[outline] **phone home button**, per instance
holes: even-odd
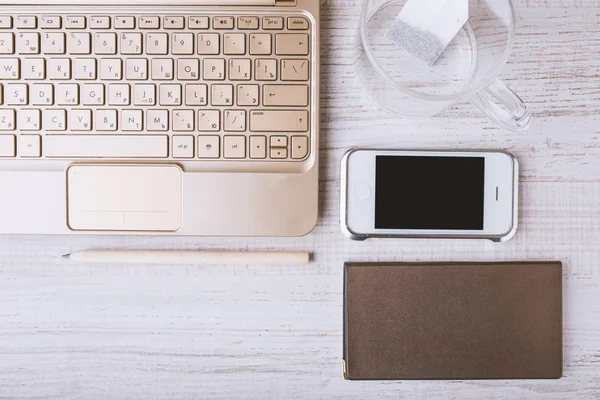
[[[356,186],[354,192],[355,196],[360,199],[362,200],[366,200],[370,197],[371,193],[371,191],[369,187],[368,186],[364,184],[359,184],[361,185]]]

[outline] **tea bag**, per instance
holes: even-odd
[[[447,46],[457,34],[466,22],[468,17],[469,0],[408,0],[402,9],[386,36],[390,40],[403,49],[433,67],[433,65]]]

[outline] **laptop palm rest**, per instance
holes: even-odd
[[[67,170],[68,225],[71,230],[101,231],[178,231],[182,224],[182,170],[176,165],[73,165]]]

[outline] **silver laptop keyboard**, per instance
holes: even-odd
[[[0,158],[5,159],[143,159],[301,161],[309,156],[311,140],[311,22],[301,15],[262,16],[241,14],[211,15],[0,15]]]

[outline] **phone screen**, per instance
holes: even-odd
[[[485,157],[397,156],[376,156],[375,203],[375,229],[450,230],[484,230],[484,201]]]

